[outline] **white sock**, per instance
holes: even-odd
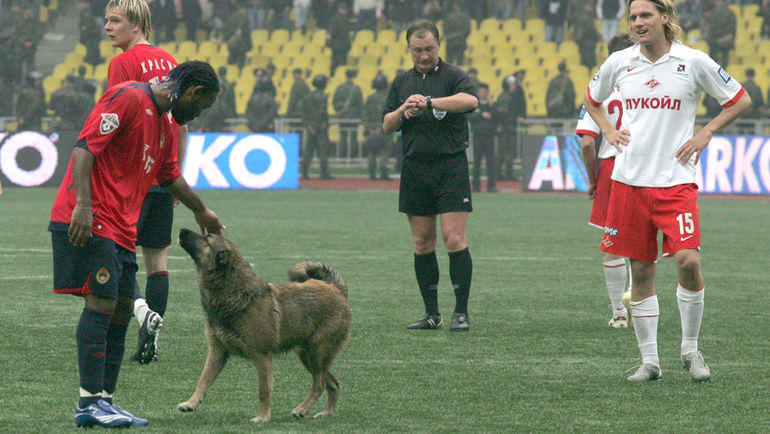
[[[658,297],[655,295],[640,301],[630,303],[633,318],[634,328],[642,358],[642,363],[651,364],[659,367],[660,365],[657,348],[657,331],[659,312]]]
[[[144,298],[138,298],[134,300],[134,315],[138,321],[140,328],[144,322],[146,316],[150,310]]]
[[[106,392],[107,391],[102,391],[101,395],[103,399],[112,399],[113,395]]]
[[[623,295],[625,290],[624,286],[626,277],[626,264],[624,259],[617,259],[610,261],[604,262],[603,266],[607,291],[610,299],[614,318],[626,311],[622,301]]]
[[[632,282],[633,282],[631,270],[630,263],[629,263],[626,268],[627,270],[627,279],[628,283],[626,292],[630,292],[632,288]]]
[[[676,295],[681,319],[682,333],[681,354],[686,354],[698,350],[698,337],[703,314],[704,304],[705,287],[698,291],[691,291],[678,284]]]
[[[82,397],[100,397],[103,396],[99,393],[94,394],[89,392],[83,388],[79,388],[79,396]]]

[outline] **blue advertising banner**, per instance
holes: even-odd
[[[299,169],[299,134],[253,134],[191,133],[188,137],[188,141],[183,170],[183,175],[190,186],[195,189],[297,189]]]
[[[727,194],[770,195],[770,136],[719,135],[714,137],[701,155],[696,174],[696,180],[700,194]],[[524,191],[587,191],[587,176],[582,161],[579,137],[572,135],[550,136],[529,136],[525,138],[522,158]]]

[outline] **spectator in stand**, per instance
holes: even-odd
[[[735,44],[737,21],[735,14],[727,5],[723,0],[710,0],[708,11],[704,11],[704,18],[705,24],[702,31],[709,48],[709,54],[722,68],[726,68],[728,64],[730,51],[734,48]]]
[[[274,120],[277,114],[277,106],[274,97],[271,93],[272,82],[269,77],[265,75],[258,78],[254,88],[254,91],[248,102],[246,114],[250,131],[257,133],[275,133]]]
[[[384,134],[382,127],[382,113],[387,101],[388,78],[380,72],[373,78],[372,87],[376,91],[367,98],[364,107],[362,118],[364,129],[366,148],[368,155],[368,171],[370,180],[376,180],[378,171],[379,171],[379,179],[384,180],[389,179],[388,170],[388,164],[392,151],[392,136]]]
[[[357,70],[353,69],[348,69],[345,73],[347,79],[335,89],[332,100],[332,105],[335,111],[335,116],[341,120],[345,120],[360,119],[363,111],[363,96],[361,88],[353,81],[357,76]],[[340,135],[339,147],[343,156],[357,153],[359,122],[355,123],[340,123],[339,127]]]
[[[329,30],[331,21],[337,10],[337,5],[335,0],[311,0],[311,8],[312,14],[315,19],[317,28]]]
[[[304,97],[300,103],[303,123],[306,130],[305,139],[305,145],[301,157],[301,171],[303,179],[309,179],[309,169],[314,153],[318,154],[320,169],[320,179],[328,180],[333,179],[329,172],[328,161],[330,150],[330,144],[328,136],[328,126],[327,97],[325,90],[329,78],[322,74],[318,74],[313,79],[311,83],[315,90]]]
[[[181,4],[181,11],[177,11],[177,16],[185,23],[186,33],[186,40],[192,41],[197,43],[198,38],[197,35],[202,16],[202,11],[199,0],[182,0]]]
[[[758,16],[762,17],[762,21],[760,33],[762,40],[770,39],[770,0],[762,0],[760,6],[759,10],[757,12]]]
[[[33,131],[42,132],[42,124],[41,120],[47,113],[45,94],[41,84],[42,75],[36,71],[28,73],[23,87],[19,96],[16,101],[15,111],[17,119],[17,131]]]
[[[304,33],[306,30],[306,23],[310,9],[311,5],[311,0],[293,0],[293,5],[295,20],[295,29],[300,30]]]
[[[519,71],[520,80],[516,74],[505,77],[502,83],[502,92],[494,106],[496,118],[500,127],[500,133],[498,137],[498,148],[497,159],[499,169],[496,170],[497,179],[514,180],[513,162],[517,153],[518,127],[521,120],[526,114],[526,101],[522,88],[524,72]]]
[[[0,28],[0,101],[12,101],[14,96],[14,89],[18,86],[21,73],[21,67],[17,52],[14,47],[15,43],[15,30],[10,27]],[[11,116],[13,106],[10,104],[0,104],[0,116]]]
[[[564,34],[564,27],[567,16],[569,4],[569,0],[540,0],[538,4],[540,16],[545,22],[545,41],[554,42],[557,47],[561,44]]]
[[[85,121],[94,105],[93,97],[74,88],[77,80],[76,75],[70,74],[65,77],[63,87],[54,92],[50,98],[49,107],[58,118],[55,128],[60,131],[80,131],[84,125]]]
[[[39,42],[42,37],[41,27],[37,13],[39,5],[35,6],[30,3],[26,3],[22,10],[22,16],[20,21],[16,23],[16,47],[17,53],[20,53],[20,57],[24,71],[31,71],[35,69],[35,57]],[[19,82],[20,77],[15,81]]]
[[[399,39],[401,31],[409,27],[413,21],[417,18],[417,14],[416,3],[411,0],[386,0],[387,14],[390,19],[393,23],[397,39]]]
[[[249,20],[250,30],[263,29],[266,27],[266,22],[268,11],[267,0],[247,0],[245,1],[247,8],[247,15]]]
[[[348,13],[348,7],[343,0],[337,6],[337,12],[330,22],[329,29],[327,36],[327,44],[332,51],[331,68],[331,76],[335,73],[337,66],[344,65],[347,63],[347,56],[352,44],[352,38],[351,34],[353,30]]]
[[[310,91],[309,87],[302,77],[302,68],[295,68],[292,72],[294,82],[293,83],[290,91],[288,105],[286,113],[286,117],[291,118],[301,118],[302,116],[300,108],[300,102]]]
[[[268,80],[268,91],[271,97],[275,98],[277,94],[277,90],[272,80],[272,75],[270,72],[270,65],[266,68],[255,68],[253,72],[256,78],[255,85],[252,91],[252,94],[255,93],[260,80],[265,76]]]
[[[235,64],[242,68],[245,62],[246,53],[252,48],[252,44],[250,36],[251,32],[245,5],[239,3],[233,15],[229,17],[223,32],[223,38],[226,43],[229,52],[228,61],[229,64]]]
[[[486,160],[487,178],[487,192],[497,192],[496,181],[497,162],[495,156],[495,146],[494,142],[496,126],[496,121],[494,118],[494,103],[489,93],[489,86],[485,83],[478,83],[477,88],[479,100],[477,109],[468,116],[473,140],[473,176],[472,187],[474,192],[481,192],[481,176],[482,160]]]
[[[157,43],[175,40],[174,31],[177,25],[176,10],[173,0],[154,0],[147,2],[150,9],[150,14],[153,18],[153,25]],[[237,0],[213,0],[216,1],[233,3]],[[104,6],[104,2],[102,2],[102,13]],[[216,11],[218,6],[216,4],[214,10]]]
[[[596,46],[601,37],[594,23],[594,6],[589,3],[585,3],[582,7],[578,7],[575,12],[572,19],[573,33],[573,37],[579,48],[581,64],[587,67],[589,71],[592,71],[596,65]]]
[[[84,61],[94,66],[100,64],[103,60],[100,54],[99,46],[102,36],[102,29],[94,19],[87,1],[80,1],[78,5],[80,10],[79,27],[79,42],[85,46],[86,50]]]
[[[214,37],[220,37],[223,35],[226,21],[236,12],[237,1],[233,0],[208,0],[211,2],[212,10],[212,15],[213,29],[215,34]],[[157,11],[153,7],[153,3],[156,4],[161,2],[161,0],[154,0],[154,2],[150,4],[152,17],[157,17]],[[159,36],[159,25],[155,19],[155,31]]]
[[[680,25],[686,34],[692,30],[700,28],[700,23],[701,23],[703,11],[702,0],[684,0],[676,6],[679,13]]]
[[[559,73],[549,82],[546,99],[547,114],[549,118],[561,119],[566,118],[572,118],[577,115],[576,104],[576,95],[574,85],[569,75],[569,70],[564,60],[557,65]]]
[[[356,30],[366,29],[374,31],[376,30],[377,19],[383,16],[384,0],[353,0],[353,13],[356,18]]]
[[[270,25],[269,30],[282,29],[290,30],[292,27],[290,16],[292,8],[292,0],[270,0],[271,5],[268,10],[269,21]]]
[[[611,38],[618,34],[619,30],[619,20],[625,15],[625,0],[597,0],[596,9],[596,14],[598,18],[602,20],[602,35],[604,43],[608,43]],[[590,3],[586,1],[585,5],[590,5]]]
[[[200,132],[227,132],[226,118],[235,117],[235,107],[234,84],[227,80],[227,67],[221,66],[218,71],[218,75],[220,86],[220,91],[218,97],[209,109],[204,111],[200,117]]]
[[[471,18],[461,8],[459,2],[455,0],[450,4],[450,11],[445,20],[443,25],[444,37],[444,41],[446,44],[446,62],[456,65],[464,65],[464,52],[467,46],[467,39],[471,31]]]
[[[764,100],[763,93],[761,89],[754,80],[755,78],[755,72],[754,68],[747,68],[745,72],[745,81],[742,83],[744,88],[750,97],[752,102],[751,108],[744,112],[740,117],[744,119],[760,119],[764,110]]]
[[[441,5],[438,0],[427,0],[424,4],[422,15],[424,19],[429,21],[435,23],[442,18],[443,14],[443,10]]]

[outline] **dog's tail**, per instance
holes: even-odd
[[[288,272],[288,277],[291,282],[303,282],[312,279],[322,280],[338,288],[347,299],[347,287],[345,282],[338,272],[332,268],[324,264],[319,262],[303,261],[290,268]]]

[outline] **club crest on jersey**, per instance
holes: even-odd
[[[719,67],[718,72],[717,72],[719,76],[726,84],[730,82],[731,78],[731,76],[721,67]]]
[[[95,278],[98,283],[103,285],[109,281],[111,276],[109,272],[106,268],[102,267],[96,273],[96,274]]]
[[[100,123],[100,132],[104,135],[108,134],[118,128],[119,124],[119,119],[117,114],[111,113],[102,113],[101,115],[102,119]]]
[[[446,116],[447,112],[442,110],[432,109],[434,118],[437,120],[441,120]]]
[[[661,83],[655,79],[653,78],[644,84],[652,89],[653,89],[661,85]]]

